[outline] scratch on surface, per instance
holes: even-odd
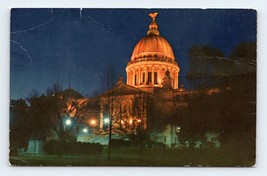
[[[9,40],[12,42],[16,44],[25,52],[29,59],[30,60],[29,65],[29,67],[32,63],[32,58],[29,54],[27,50],[18,42],[14,40]]]
[[[46,25],[51,22],[56,18],[54,17],[49,20],[36,26],[32,27],[28,29],[18,31],[14,31],[10,33],[12,34],[16,34],[23,33],[34,30],[35,29],[42,26]]]
[[[91,22],[92,20],[92,22],[104,27],[107,28],[112,31],[120,31],[122,30],[118,30],[111,27],[110,25],[102,23],[98,21],[97,21],[91,17],[90,16],[86,16],[88,17]]]
[[[81,21],[83,21],[82,14],[82,10],[84,9],[80,8],[80,17]]]
[[[24,160],[17,157],[9,157],[15,160],[24,162],[25,163],[29,163],[29,161]]]
[[[256,66],[256,60],[251,60],[247,61],[246,59],[242,58],[230,59],[226,57],[215,57],[215,59],[216,59],[229,62],[235,62],[237,64],[243,64]],[[214,57],[204,57],[206,58],[202,58],[205,59],[214,59]],[[201,56],[197,57],[194,58],[200,58],[201,60]]]

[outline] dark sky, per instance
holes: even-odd
[[[107,63],[113,63],[121,75],[126,78],[125,68],[130,58],[135,45],[141,38],[145,36],[151,20],[147,13],[158,11],[159,13],[157,20],[159,27],[160,34],[167,39],[173,48],[174,54],[181,69],[180,74],[179,83],[186,83],[185,76],[188,69],[187,63],[188,61],[187,51],[191,46],[200,44],[209,45],[219,48],[223,51],[226,56],[230,54],[233,48],[240,42],[256,42],[256,11],[250,10],[230,10],[170,9],[166,10],[160,9],[81,9],[40,9],[13,9],[11,13],[11,51],[10,58],[11,62],[10,95],[10,99],[25,98],[32,89],[36,89],[41,93],[45,92],[46,88],[50,86],[58,80],[65,90],[69,85],[69,75],[71,75],[71,87],[75,89],[84,95],[91,96],[97,90],[101,89],[100,76]]]

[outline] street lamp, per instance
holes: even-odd
[[[72,122],[70,118],[68,118],[65,122],[65,123],[67,126],[71,125]]]
[[[70,117],[67,117],[62,119],[62,123],[63,127],[61,135],[61,141],[62,139],[64,143],[66,139],[65,140],[67,133],[68,135],[68,129],[66,132],[66,127],[67,129],[69,125],[70,127],[72,123],[72,121]]]
[[[88,133],[88,129],[86,128],[85,127],[82,131],[84,132],[82,133]]]
[[[86,127],[85,126],[82,130],[82,134],[83,132],[82,137],[82,142],[88,142],[89,140],[88,132],[89,132],[88,128]]]
[[[179,133],[180,133],[181,129],[181,127],[177,126],[176,128],[176,132]]]
[[[107,118],[105,118],[104,121],[104,123],[108,124],[109,123],[109,119]]]
[[[63,126],[63,130],[65,133],[66,128],[65,130],[66,126],[70,126],[72,123],[72,121],[69,117],[64,121]]]
[[[90,121],[90,125],[95,126],[97,123],[95,119],[93,119]]]
[[[131,118],[129,121],[130,126],[131,124],[132,126],[133,121]]]
[[[178,147],[180,147],[180,143],[179,138],[180,136],[179,135],[181,131],[181,127],[180,126],[176,126],[176,130],[177,140]],[[176,140],[175,138],[175,142],[176,144]]]

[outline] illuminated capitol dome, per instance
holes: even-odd
[[[149,16],[153,19],[149,26],[149,30],[147,32],[147,36],[143,37],[136,45],[134,49],[132,54],[131,59],[126,68],[127,76],[127,84],[148,91],[153,91],[153,88],[159,87],[162,88],[169,88],[178,89],[178,78],[180,69],[175,59],[171,46],[167,40],[161,36],[158,30],[158,26],[156,22],[156,17],[158,13],[150,13]]]

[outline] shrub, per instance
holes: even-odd
[[[98,154],[102,154],[103,148],[103,146],[97,143],[83,143],[79,142],[63,143],[65,144],[58,142],[60,141],[53,140],[46,142],[46,143],[44,147],[45,152],[46,152],[53,155],[57,154],[74,155],[85,155]]]

